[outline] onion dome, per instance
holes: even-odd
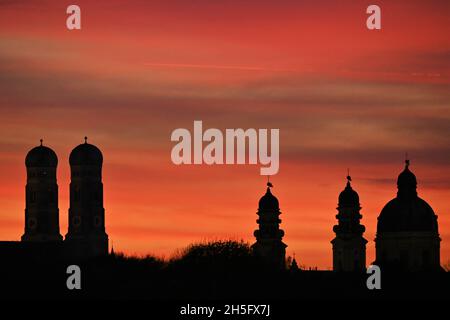
[[[359,207],[360,203],[359,202],[359,196],[357,192],[352,189],[350,181],[351,181],[351,178],[348,174],[347,179],[347,184],[344,190],[340,193],[338,203],[340,207]]]
[[[43,141],[44,140],[40,139],[41,144],[29,151],[25,159],[25,163],[26,167],[57,167],[58,159],[56,153],[51,149],[43,145]]]
[[[87,137],[85,137],[85,143],[80,145],[73,149],[70,155],[69,160],[71,166],[81,166],[88,165],[101,166],[103,162],[103,157],[101,151],[95,146],[91,144],[87,143]]]
[[[271,193],[270,189],[272,186],[270,182],[267,185],[267,190],[264,196],[260,198],[259,203],[259,211],[270,211],[274,210],[278,211],[279,209],[279,202],[277,198]]]

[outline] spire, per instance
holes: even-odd
[[[347,178],[346,176],[347,182],[347,187],[351,187],[350,184],[350,183],[352,180],[352,179],[350,175],[350,170],[351,169],[347,168]]]
[[[112,239],[111,241],[111,251],[110,255],[114,257],[115,257],[115,253]]]
[[[269,188],[273,188],[273,185],[270,181],[270,176],[268,176],[268,180],[267,184],[268,190],[271,190]]]
[[[41,137],[40,142],[40,146],[43,146],[43,139]]]
[[[405,155],[405,168],[408,168],[410,164],[410,161],[408,156],[408,152],[406,152]]]
[[[409,198],[413,197],[413,198],[417,196],[417,190],[416,192],[417,185],[417,181],[416,177],[413,172],[411,172],[409,168],[410,164],[410,161],[408,157],[408,153],[405,153],[405,167],[403,171],[399,174],[397,181],[398,191],[397,195],[401,197],[405,197]]]

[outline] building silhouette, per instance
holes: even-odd
[[[25,200],[26,204],[25,209],[25,222],[24,233],[21,238],[22,241],[36,242],[53,241],[62,241],[62,237],[60,233],[59,226],[58,189],[56,171],[57,173],[58,158],[53,150],[43,145],[41,139],[41,144],[29,151],[26,157],[25,162],[27,174],[26,193]]]
[[[108,236],[106,232],[102,177],[103,155],[97,147],[88,143],[85,136],[85,141],[72,150],[69,159],[71,172],[70,193],[70,206],[68,214],[68,230],[64,240],[60,232],[59,219],[57,173],[58,157],[54,151],[42,143],[29,151],[25,159],[27,177],[25,191],[25,209],[24,232],[20,241],[0,241],[0,256],[13,258],[32,257],[43,260],[56,258],[69,259],[85,259],[108,254]],[[427,202],[418,197],[416,176],[409,169],[410,161],[406,160],[405,169],[399,174],[397,182],[398,190],[396,198],[388,202],[382,210],[378,218],[376,240],[376,259],[374,263],[384,270],[389,269],[405,271],[427,271],[442,270],[440,263],[440,240],[436,214]],[[348,175],[346,187],[339,195],[336,219],[338,223],[332,228],[336,235],[332,242],[334,271],[360,272],[366,269],[366,239],[362,236],[366,229],[361,223],[359,195],[351,186],[351,177]],[[258,230],[253,231],[256,241],[251,247],[254,254],[275,268],[286,269],[286,244],[282,242],[285,233],[281,228],[279,201],[271,192],[272,184],[268,181],[266,192],[259,200],[257,215]]]
[[[259,217],[256,221],[259,226],[259,228],[253,232],[257,242],[251,245],[255,255],[261,258],[269,264],[278,268],[285,268],[286,245],[282,241],[285,232],[278,227],[281,222],[279,216],[281,213],[278,200],[271,192],[272,183],[268,182],[265,195],[259,200],[259,204],[257,214]]]
[[[348,174],[346,188],[340,193],[338,201],[337,213],[338,224],[333,227],[333,231],[336,233],[336,237],[331,241],[333,250],[333,271],[360,272],[365,271],[366,265],[366,246],[367,240],[362,237],[365,230],[365,226],[360,224],[360,220],[362,216],[360,212],[359,194],[351,188],[351,178]]]
[[[375,264],[385,269],[391,269],[405,271],[413,271],[440,270],[440,239],[438,229],[437,217],[429,204],[418,196],[417,191],[417,181],[416,177],[409,169],[410,162],[406,159],[404,171],[398,176],[397,185],[398,189],[397,196],[386,204],[379,215],[378,219],[376,239],[376,259]]]
[[[40,260],[63,259],[84,259],[108,254],[108,237],[105,231],[105,211],[103,207],[102,165],[103,157],[99,149],[88,143],[85,137],[85,143],[80,145],[73,150],[70,156],[71,174],[69,219],[69,229],[64,241],[60,233],[59,222],[57,173],[58,159],[56,153],[50,148],[43,145],[43,140],[39,145],[28,152],[25,161],[27,175],[25,205],[25,220],[24,233],[20,241],[0,241],[0,253],[3,257],[16,258],[30,258]]]
[[[85,138],[85,143],[78,146],[71,152],[69,159],[71,169],[70,200],[68,231],[65,240],[71,247],[75,255],[83,256],[95,256],[104,254],[108,252],[108,236],[105,231],[105,210],[103,206],[103,195],[102,172],[103,157],[101,151],[94,145],[87,143],[87,138]]]

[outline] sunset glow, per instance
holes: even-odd
[[[274,194],[280,201],[282,223],[288,255],[295,255],[300,265],[330,269],[332,265],[331,243],[338,196],[345,186],[348,167],[360,199],[367,243],[367,263],[374,261],[377,217],[385,204],[396,195],[396,177],[403,170],[406,151],[411,161],[411,170],[418,177],[418,195],[428,202],[438,216],[442,265],[450,261],[450,1],[376,1],[383,9],[383,30],[369,32],[365,25],[367,1],[207,1],[143,1],[137,0],[75,1],[82,9],[82,31],[68,31],[65,26],[67,1],[0,1],[0,240],[18,240],[23,233],[24,217],[25,155],[41,139],[57,153],[61,235],[66,235],[70,175],[68,158],[71,150],[83,141],[84,136],[102,150],[104,158],[103,176],[107,232],[115,250],[137,255],[152,254],[169,257],[188,244],[208,239],[242,239],[253,243],[258,201],[265,191],[266,178],[259,173],[260,165],[174,165],[171,161],[171,132],[177,128],[192,128],[194,120],[201,120],[207,128],[280,128],[280,171],[271,180]]]

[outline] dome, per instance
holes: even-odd
[[[400,174],[397,181],[398,189],[397,197],[387,203],[378,217],[377,232],[399,232],[403,231],[414,232],[424,232],[422,231],[434,232],[438,231],[437,217],[429,204],[418,196],[416,191],[417,185],[417,181],[416,177],[409,169],[409,160],[405,160],[405,168]]]
[[[25,159],[25,163],[26,167],[56,167],[58,163],[58,159],[56,153],[51,149],[47,147],[42,145],[42,139],[41,141],[41,145],[36,147],[29,151]]]
[[[266,210],[264,211],[273,210],[279,210],[279,203],[278,199],[274,196],[273,195],[270,190],[270,187],[268,187],[266,193],[259,201],[259,210]]]
[[[415,197],[415,198],[404,200],[396,198],[388,202],[381,212],[380,216],[378,217],[377,232],[400,232],[404,231],[411,232],[421,232],[425,231],[434,232],[438,232],[437,218],[433,210],[429,204],[419,197]]]
[[[339,206],[352,207],[358,206],[360,205],[359,200],[359,196],[357,192],[353,190],[350,183],[351,179],[350,176],[347,177],[348,181],[345,189],[340,193],[338,201]]]
[[[103,157],[101,151],[95,146],[91,144],[87,143],[87,138],[85,138],[85,143],[78,146],[72,151],[70,155],[69,160],[71,166],[94,165],[101,166],[103,162]]]

